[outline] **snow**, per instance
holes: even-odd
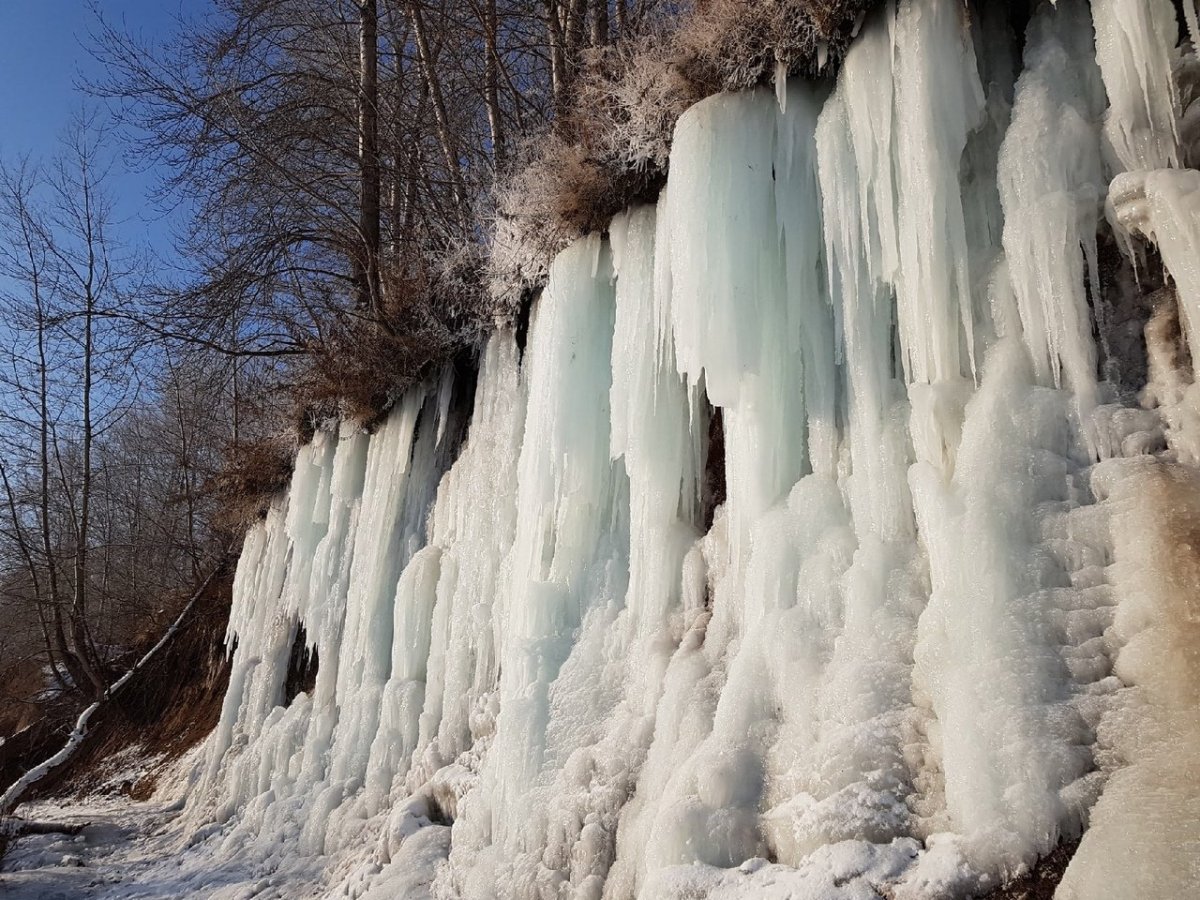
[[[176,897],[234,898],[243,896],[292,897],[305,893],[301,885],[319,875],[319,867],[297,859],[283,878],[256,871],[243,859],[180,852],[185,816],[183,799],[200,778],[203,750],[201,745],[156,772],[158,787],[152,800],[137,803],[115,796],[97,795],[74,801],[39,801],[23,805],[18,813],[31,821],[85,826],[77,835],[54,833],[23,837],[11,843],[0,866],[0,895],[15,900],[72,900],[85,897],[124,900]],[[129,758],[130,773],[151,761],[143,756],[140,767]]]
[[[1200,824],[1194,812],[1200,799],[1200,761],[1195,750],[1200,740],[1200,714],[1195,703],[1199,679],[1200,613],[1196,588],[1200,565],[1195,538],[1200,515],[1200,479],[1193,467],[1142,459],[1110,461],[1093,473],[1093,483],[1112,509],[1115,558],[1113,567],[1116,589],[1127,598],[1119,607],[1112,633],[1122,644],[1116,660],[1116,673],[1133,689],[1105,712],[1100,724],[1101,734],[1128,763],[1116,771],[1092,813],[1092,824],[1068,870],[1058,896],[1064,900],[1078,900],[1099,896],[1121,900],[1154,896],[1183,897],[1193,893],[1200,880]]]
[[[154,863],[150,841],[140,841],[133,811],[127,803],[111,801],[104,805],[93,800],[85,811],[72,806],[66,809],[50,804],[31,805],[23,810],[26,815],[56,822],[88,824],[78,835],[53,834],[26,837],[16,842],[6,855],[0,881],[5,896],[25,900],[56,900],[105,893],[111,896],[133,895],[141,875]],[[170,817],[155,806],[152,813],[144,807],[139,810],[143,819],[161,816],[163,821]],[[118,854],[124,857],[119,864],[114,857]],[[161,848],[169,853],[175,849],[169,846]]]
[[[880,896],[879,891],[901,872],[904,864],[917,856],[918,844],[910,839],[902,839],[891,845],[875,845],[858,842],[836,843],[821,847],[796,868],[774,865],[761,858],[751,858],[732,870],[701,866],[679,866],[660,869],[646,888],[646,895],[669,900],[702,896],[711,900],[745,900],[750,897],[765,900],[874,900]]]
[[[479,898],[951,898],[985,893],[1082,835],[1060,897],[1186,896],[1200,881],[1196,824],[1195,518],[1200,515],[1200,396],[1170,330],[1176,306],[1193,359],[1200,326],[1200,187],[1175,130],[1177,37],[1169,3],[1065,0],[1039,5],[1022,40],[995,9],[965,19],[958,0],[901,0],[867,19],[833,86],[797,82],[703,101],[679,119],[665,192],[560,253],[534,309],[525,351],[503,330],[485,347],[467,435],[449,371],[411,392],[375,433],[323,430],[300,454],[289,493],[246,538],[229,631],[233,670],[220,725],[205,745],[182,814],[161,826],[185,851],[144,869],[148,882],[178,862],[172,895],[200,894],[206,864],[221,895]],[[1098,233],[1105,204],[1127,253],[1144,268],[1143,240],[1154,241],[1177,290],[1146,325],[1150,371],[1141,404],[1106,380],[1110,304],[1136,301],[1100,289]],[[313,690],[284,703],[288,658],[301,627],[321,662]],[[721,449],[725,501],[706,510]],[[111,855],[147,853],[147,836]]]

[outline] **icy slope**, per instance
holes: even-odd
[[[196,852],[245,860],[256,873],[323,872],[314,888],[352,896],[925,898],[985,893],[1060,844],[1084,836],[1062,897],[1182,897],[1197,889],[1196,751],[1196,522],[1200,404],[1184,354],[1200,327],[1196,172],[1144,172],[1189,158],[1180,144],[1179,37],[1168,0],[1041,3],[1019,36],[998,3],[965,12],[958,0],[904,0],[868,20],[832,88],[802,84],[703,101],[679,121],[665,194],[562,253],[536,306],[524,355],[504,332],[488,345],[463,445],[453,378],[412,393],[376,433],[322,433],[300,455],[290,493],[249,536],[238,574],[231,630],[235,674],[188,813]],[[1119,355],[1145,324],[1153,263],[1143,234],[1154,239],[1177,286],[1183,338],[1172,335],[1175,293],[1159,291],[1146,373]],[[320,663],[312,691],[290,697],[287,668],[301,627]],[[1139,270],[1099,244],[1110,180],[1119,174],[1108,213]]]

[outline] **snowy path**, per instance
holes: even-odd
[[[0,896],[7,900],[52,900],[161,898],[212,897],[228,892],[242,897],[279,895],[267,879],[258,881],[235,860],[215,861],[205,854],[185,852],[178,821],[182,804],[157,801],[140,803],[118,798],[97,797],[73,803],[37,803],[23,807],[20,814],[31,820],[71,824],[90,823],[79,835],[33,835],[14,840],[0,865]]]
[[[136,803],[122,799],[94,798],[79,804],[46,803],[29,805],[20,811],[31,820],[90,824],[78,835],[38,835],[19,838],[10,847],[0,867],[0,896],[17,900],[55,900],[59,898],[138,898],[183,896],[189,893],[189,877],[183,865],[185,859],[179,852],[179,831],[171,827],[179,812],[179,805],[158,802]]]
[[[174,832],[167,827],[177,814],[171,807],[160,803],[138,804],[123,800],[93,799],[82,805],[36,804],[23,808],[20,813],[32,820],[90,824],[77,836],[59,834],[27,836],[13,842],[0,867],[0,892],[3,896],[17,898],[135,897],[160,895],[167,885],[151,883],[159,879],[148,879],[151,869],[161,868],[163,858],[171,853]]]

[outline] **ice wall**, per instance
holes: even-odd
[[[1150,562],[1195,530],[1200,406],[1188,357],[1200,359],[1196,172],[1171,169],[1190,157],[1176,73],[1188,71],[1169,2],[1036,2],[1028,19],[994,4],[900,0],[868,19],[834,80],[709,98],[677,123],[667,187],[656,204],[631,210],[561,253],[534,308],[525,351],[503,330],[485,348],[467,434],[454,374],[409,393],[375,433],[322,431],[300,454],[290,491],[248,535],[234,590],[231,687],[189,815],[195,845],[256,860],[263,892],[300,884],[345,896],[498,898],[868,897],[921,898],[982,895],[1064,843],[1084,839],[1061,892],[1064,897],[1184,896],[1198,885],[1194,804],[1175,781],[1195,774],[1194,560],[1181,549],[1166,572]],[[1109,379],[1117,317],[1147,326],[1150,378],[1175,387],[1137,395]],[[319,663],[314,686],[293,698],[287,671],[301,627]]]

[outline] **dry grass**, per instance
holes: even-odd
[[[435,366],[478,342],[481,335],[491,327],[490,310],[480,294],[482,259],[469,247],[462,247],[440,262],[438,268],[415,266],[405,273],[385,272],[382,309],[369,316],[350,311],[333,321],[292,383],[295,431],[304,442],[319,423],[330,418],[353,422],[370,429],[406,390],[430,375]]]
[[[281,436],[232,446],[227,452],[224,466],[205,488],[214,499],[216,507],[214,525],[232,534],[239,534],[254,522],[266,515],[272,499],[288,487],[293,468],[295,448],[293,439]]]

